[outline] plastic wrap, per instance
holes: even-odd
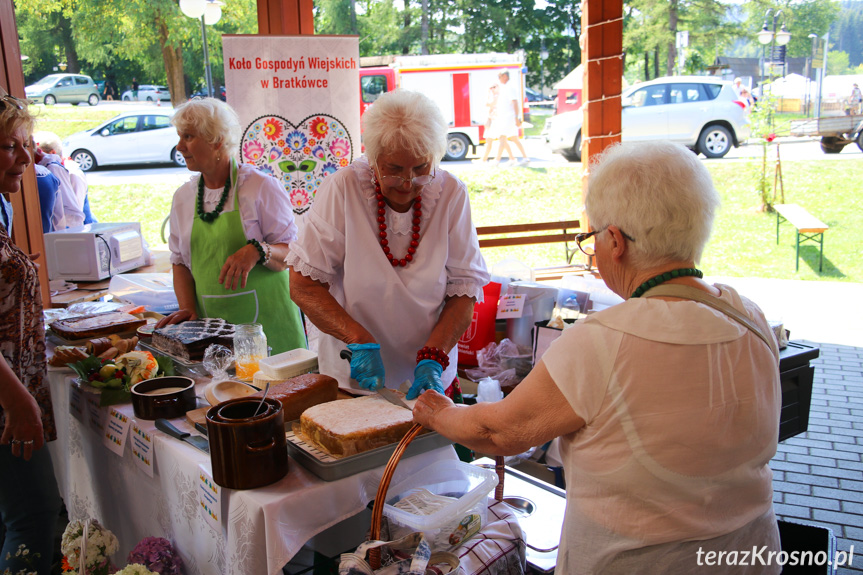
[[[502,387],[512,387],[518,384],[529,371],[530,363],[530,353],[518,347],[514,342],[505,338],[498,344],[490,343],[477,354],[479,367],[465,370],[465,374],[475,382],[487,377],[496,379]],[[514,360],[522,362],[518,365],[514,364]],[[522,365],[525,357],[528,364]]]
[[[216,344],[212,344],[206,348],[202,362],[203,367],[211,376],[214,383],[233,379],[227,372],[234,362],[234,354],[230,349],[224,346]]]

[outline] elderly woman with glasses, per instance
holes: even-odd
[[[427,388],[456,395],[457,341],[470,325],[474,304],[482,298],[482,289],[489,279],[473,223],[465,184],[438,166],[446,147],[447,124],[433,100],[416,92],[397,90],[381,96],[363,116],[365,155],[327,178],[318,191],[299,240],[292,244],[287,261],[291,269],[291,297],[322,333],[319,349],[320,371],[337,378],[342,386],[352,386],[351,379],[364,389],[397,388],[407,379],[413,382],[407,397],[413,398]],[[352,352],[349,364],[339,358],[345,347]]]
[[[49,573],[53,555],[53,538],[61,504],[51,459],[45,444],[57,438],[47,374],[47,364],[43,317],[43,307],[36,264],[11,241],[11,212],[4,208],[0,229],[0,363],[0,526],[5,527],[5,539],[0,555],[0,571]],[[9,96],[0,87],[0,193],[15,194],[20,192],[25,172],[32,161],[31,136],[34,123],[26,102]],[[29,553],[25,558],[20,555],[19,545],[25,545]]]
[[[781,400],[777,345],[760,308],[725,285],[706,283],[695,266],[710,234],[719,197],[704,166],[687,148],[668,143],[618,145],[609,149],[591,166],[585,207],[593,231],[580,237],[583,250],[595,253],[597,266],[608,287],[627,301],[577,321],[552,344],[530,374],[502,402],[457,407],[432,391],[421,396],[414,409],[414,420],[464,445],[487,454],[516,455],[559,436],[567,486],[567,502],[556,572],[560,574],[698,573],[708,558],[731,557],[717,569],[723,573],[779,573],[781,566],[741,560],[743,551],[761,550],[765,556],[780,549],[772,503],[772,475],[768,463],[776,451]]]
[[[297,238],[297,230],[288,196],[279,181],[247,164],[239,165],[236,160],[241,128],[236,112],[224,102],[214,98],[192,99],[177,109],[171,120],[180,137],[177,150],[184,156],[188,169],[201,173],[175,191],[170,218],[169,246],[173,268],[173,282],[180,309],[159,322],[157,327],[201,317],[218,317],[235,324],[260,323],[274,354],[305,346],[305,335],[298,309],[289,299],[289,278],[284,261],[290,243]]]

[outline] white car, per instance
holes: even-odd
[[[627,142],[663,140],[677,142],[709,158],[720,158],[749,138],[751,129],[747,104],[739,98],[731,83],[714,77],[685,76],[659,78],[630,87],[622,95],[622,140]],[[581,151],[583,111],[579,109],[553,116],[547,120],[543,132],[547,143],[553,151],[561,154],[570,161],[581,161]]]
[[[138,90],[137,101],[145,101],[149,102],[160,101],[170,101],[171,98],[169,90],[166,86],[152,85],[140,85]],[[135,100],[132,90],[126,90],[121,97],[122,101],[131,101]]]
[[[171,162],[182,167],[186,165],[184,157],[175,149],[179,141],[176,129],[170,122],[174,110],[170,109],[163,111],[152,109],[147,111],[125,112],[100,125],[95,128],[71,135],[63,143],[63,148],[80,166],[82,170],[89,171],[98,166],[114,164],[127,164],[161,162]]]

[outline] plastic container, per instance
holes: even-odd
[[[487,523],[487,497],[499,481],[494,471],[458,461],[448,460],[439,462],[390,487],[389,494],[398,494],[390,498],[384,506],[383,513],[389,520],[393,540],[415,531],[424,532],[434,551],[458,546],[481,530]]]
[[[270,357],[264,358],[259,361],[259,368],[263,376],[275,380],[286,379],[314,371],[318,366],[318,357],[316,353],[303,348],[299,348],[288,351]]]
[[[173,285],[171,273],[140,273],[138,274],[120,274],[112,277],[109,284],[109,293],[114,296],[115,300],[136,305],[144,305],[148,310],[166,314],[178,310],[179,308]]]

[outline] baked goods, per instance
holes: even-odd
[[[325,403],[309,408],[302,413],[299,425],[293,429],[305,438],[335,457],[349,456],[400,441],[413,424],[413,416],[410,410],[393,405],[379,395],[370,395],[362,397]]]
[[[53,353],[47,364],[56,367],[63,367],[76,362],[86,359],[89,355],[84,347],[68,346],[56,346]]]
[[[338,392],[338,381],[331,377],[321,374],[303,374],[290,379],[275,383],[271,383],[267,397],[279,401],[282,405],[284,413],[284,420],[288,422],[298,419],[305,410],[316,405],[336,400]],[[262,397],[264,392],[262,391],[252,395],[252,397]]]
[[[77,340],[101,338],[113,334],[128,332],[133,332],[147,321],[127,313],[114,311],[62,319],[51,322],[50,327],[55,334],[67,340]]]
[[[196,320],[191,320],[176,324],[165,326],[154,331],[151,340],[152,346],[184,360],[201,361],[207,347],[212,344],[221,344],[233,350],[234,325],[220,318],[203,318]]]

